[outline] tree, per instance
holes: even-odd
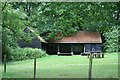
[[[114,37],[115,38],[110,41],[110,36],[118,35],[117,32],[118,34],[119,20],[118,22],[119,8],[119,3],[40,3],[38,7],[34,13],[33,15],[36,14],[35,20],[35,24],[33,24],[33,26],[39,29],[40,33],[47,32],[49,32],[49,34],[47,37],[47,39],[52,38],[56,36],[57,36],[56,32],[60,32],[62,33],[61,38],[66,36],[71,35],[76,32],[80,30],[91,31],[96,31],[101,33],[105,38],[105,43],[104,47],[108,47],[104,49],[108,49],[105,51],[109,51],[110,48],[111,48],[115,49],[110,52],[118,51],[118,47],[117,49],[116,47],[118,43],[117,40],[118,40],[118,36]],[[110,47],[111,45],[113,47]],[[106,34],[108,35],[103,35]],[[109,40],[108,38],[109,35]],[[114,46],[115,44],[116,46]],[[107,34],[108,33],[110,34]],[[117,41],[114,41],[115,40]]]
[[[119,47],[118,46],[118,37],[119,35],[118,30],[118,26],[115,26],[107,32],[104,33],[104,34],[106,37],[106,42],[105,45],[104,43],[105,47],[106,52],[118,52]]]
[[[26,27],[24,26],[28,26],[35,30],[36,33],[38,34],[42,34],[48,31],[49,35],[43,36],[46,40],[56,37],[58,32],[62,34],[58,39],[66,36],[71,35],[81,30],[90,31],[96,31],[102,33],[105,38],[106,45],[103,46],[108,46],[108,41],[111,45],[113,41],[110,42],[109,39],[106,39],[113,33],[108,34],[110,31],[114,33],[114,31],[112,30],[118,31],[114,34],[118,33],[119,30],[117,30],[119,26],[119,13],[120,15],[119,7],[119,3],[97,3],[99,2],[93,3],[73,3],[75,2],[69,3],[55,3],[47,2],[49,3],[43,2],[38,2],[31,3],[33,2],[27,2],[23,3],[19,2],[18,3],[14,2],[16,3],[7,3],[7,7],[4,8],[5,4],[4,2],[3,7],[3,34],[8,36],[3,38],[3,39],[7,40],[5,43],[9,42],[8,44],[12,43],[10,41],[16,41],[16,39],[23,38],[24,40],[24,35],[26,35],[22,32],[21,31]],[[8,33],[12,33],[10,34],[8,35]],[[12,16],[12,19],[8,19],[11,18]],[[11,23],[8,22],[11,21]],[[8,38],[8,39],[9,40],[5,39]],[[16,22],[13,21],[15,20]],[[9,38],[10,36],[11,38]],[[11,40],[9,39],[13,39]],[[19,24],[16,24],[17,23]],[[117,40],[117,37],[116,38]],[[116,42],[115,43],[116,45]]]
[[[2,3],[2,15],[3,13],[2,18],[2,38],[3,42],[2,40],[3,55],[6,54],[8,59],[9,56],[11,51],[11,48],[9,47],[17,46],[17,41],[22,38],[26,39],[24,38],[28,37],[24,34],[23,29],[24,31],[26,20],[25,22],[25,17],[27,17],[25,13],[23,12],[22,7],[18,9],[16,9],[16,10],[12,8],[11,4],[10,4],[6,2],[4,3]]]
[[[3,28],[2,31],[2,41],[3,39],[2,45],[3,51],[3,55],[5,54],[7,55],[7,59],[9,59],[13,48],[19,47],[18,46],[18,42],[19,40],[23,40],[27,42],[31,42],[31,41],[34,37],[38,37],[39,39],[43,41],[43,39],[35,33],[37,32],[32,28],[31,27],[29,18],[30,14],[29,10],[25,10],[27,9],[26,8],[28,9],[28,7],[26,7],[24,8],[23,4],[24,5],[28,6],[28,4],[24,3],[20,3],[19,2],[19,6],[15,4],[18,4],[18,3],[10,3],[4,2],[6,3],[2,3],[2,28]],[[29,30],[30,31],[25,32],[24,30],[28,27],[30,27]]]

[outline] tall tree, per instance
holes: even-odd
[[[62,33],[61,37],[62,37],[66,36],[71,35],[76,32],[80,30],[95,31],[100,32],[105,38],[105,43],[104,47],[109,47],[104,49],[109,49],[106,51],[109,51],[111,44],[116,45],[116,46],[112,46],[114,47],[112,51],[113,52],[119,50],[116,47],[119,42],[113,40],[117,40],[118,40],[118,37],[114,37],[114,39],[111,38],[110,35],[113,34],[112,36],[117,35],[118,31],[119,23],[118,19],[119,9],[118,4],[120,3],[40,3],[38,8],[35,10],[33,15],[36,14],[35,24],[33,26],[39,29],[40,33],[47,32],[49,32],[49,36],[48,34],[47,39],[52,38],[56,36],[57,36],[56,32],[60,32]],[[110,38],[113,41],[110,41],[109,40]],[[114,32],[113,33],[109,33],[111,32],[109,31]],[[109,36],[109,38],[108,40],[108,36]],[[114,31],[116,32],[115,34]],[[117,20],[116,18],[117,16]]]
[[[22,38],[26,40],[29,35],[27,36],[25,35],[23,31],[25,27],[26,20],[24,19],[27,17],[22,8],[22,7],[17,9],[13,9],[11,4],[6,2],[4,3],[2,3],[2,41],[3,55],[6,54],[8,59],[9,56],[11,51],[10,47],[13,46],[17,46],[17,41]]]
[[[11,6],[5,8],[7,9],[3,10],[3,26],[5,31],[4,31],[5,33],[9,31],[15,34],[14,36],[9,34],[11,37],[13,36],[14,38],[10,38],[15,40],[15,35],[16,36],[20,35],[19,33],[21,33],[22,36],[24,34],[21,32],[19,30],[26,28],[22,26],[25,25],[31,27],[39,34],[41,34],[47,32],[50,34],[48,35],[43,37],[47,39],[53,38],[58,35],[57,34],[59,31],[62,35],[58,38],[66,37],[65,36],[71,35],[81,30],[90,31],[97,31],[101,33],[105,38],[105,40],[107,44],[107,46],[110,46],[110,44],[112,44],[107,37],[111,35],[113,33],[109,34],[108,34],[110,31],[114,33],[113,29],[114,30],[117,31],[119,30],[115,30],[119,28],[119,3],[97,3],[99,2],[93,3],[76,3],[72,2],[64,3],[55,3],[47,2],[49,3],[43,2],[38,2],[40,3],[34,2],[35,3],[29,2],[24,3],[20,2],[21,3],[11,3],[7,6]],[[20,17],[21,16],[25,16],[25,13],[27,16],[23,18],[25,19],[21,18]],[[18,31],[18,33],[17,34],[14,33],[18,30]],[[3,9],[4,9],[5,4],[4,2]],[[12,13],[16,11],[13,16]],[[14,17],[12,19],[8,18],[10,17]],[[15,24],[17,23],[21,22],[20,23],[22,24]],[[16,13],[19,18],[14,15],[16,15]],[[14,22],[14,20],[16,21],[20,21],[18,22]],[[24,14],[22,15],[18,15],[19,14]],[[7,22],[10,21],[11,21],[11,23]],[[15,29],[17,30],[13,30],[13,28]],[[6,15],[9,14],[11,15]],[[17,26],[19,27],[14,27]],[[12,14],[10,14],[11,12]],[[7,24],[7,28],[6,26]],[[23,11],[20,11],[21,10]],[[11,26],[12,25],[14,26]],[[109,44],[108,43],[109,41]],[[116,42],[115,43],[116,45]]]

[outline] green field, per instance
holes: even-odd
[[[51,55],[51,56],[40,58],[37,59],[37,78],[87,78],[88,76],[88,72],[89,58],[88,60],[87,56],[74,55],[75,56],[63,56]],[[105,54],[105,58],[94,58],[93,61],[93,70],[92,77],[95,78],[118,78],[118,54],[116,53],[112,53],[114,54]],[[33,58],[32,60],[28,60],[22,61],[11,62],[7,63],[7,73],[3,73],[3,78],[33,78]]]

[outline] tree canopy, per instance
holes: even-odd
[[[88,2],[90,3],[81,2],[75,3],[77,2],[66,2],[68,3],[62,2],[58,2],[54,3],[50,2],[15,2],[13,3],[3,3],[2,6],[3,21],[2,25],[3,29],[3,40],[5,44],[9,44],[13,43],[19,39],[29,39],[30,35],[25,36],[27,35],[22,31],[24,30],[26,26],[28,26],[35,30],[36,33],[40,35],[43,33],[48,32],[49,32],[49,35],[43,36],[41,37],[43,37],[47,40],[56,36],[57,36],[58,31],[59,32],[63,34],[59,37],[61,38],[75,33],[78,31],[84,30],[85,31],[96,31],[101,33],[103,37],[103,46],[105,50],[106,51],[110,52],[114,52],[118,51],[119,32],[120,22],[120,3],[118,2],[113,3],[97,2]],[[112,47],[112,51],[111,49]]]

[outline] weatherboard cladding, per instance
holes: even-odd
[[[101,37],[100,33],[96,32],[90,32],[84,31],[80,31],[75,34],[74,35],[65,37],[60,40],[54,40],[48,42],[52,43],[102,43]]]

